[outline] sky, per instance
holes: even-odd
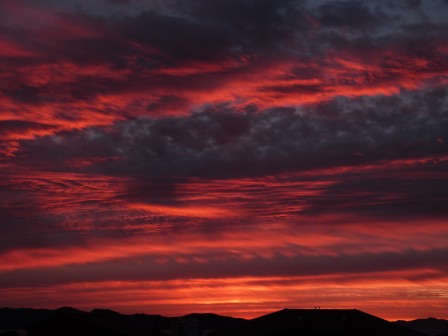
[[[448,0],[311,1],[279,0],[0,0],[0,306],[46,308],[71,306],[82,309],[109,308],[124,313],[144,313],[177,316],[193,312],[209,312],[248,318],[285,308],[357,308],[390,320],[429,317],[448,318],[448,21]]]

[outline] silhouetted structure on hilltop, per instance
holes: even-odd
[[[335,336],[421,336],[422,334],[374,316],[355,309],[349,310],[325,309],[286,309],[256,318],[252,320],[248,328],[238,335],[255,335],[259,336],[288,335]]]

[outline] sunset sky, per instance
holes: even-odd
[[[208,312],[248,318],[283,308],[357,308],[390,320],[429,317],[448,318],[448,0],[311,1],[299,0],[0,0],[0,306],[44,308],[71,306],[81,309],[108,308],[124,313],[143,313],[175,316],[193,312]]]

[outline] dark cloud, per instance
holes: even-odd
[[[184,110],[188,107],[189,103],[187,99],[179,97],[166,95],[167,96],[162,96],[149,103],[146,107],[147,111],[151,113],[156,112],[162,112],[168,109],[174,109],[180,111]]]
[[[106,3],[113,4],[124,5],[128,5],[132,3],[132,0],[105,0]]]
[[[406,0],[406,2],[410,8],[411,8],[415,9],[420,7],[422,3],[422,0]]]
[[[448,214],[445,205],[448,198],[445,174],[448,166],[443,159],[447,154],[448,105],[446,89],[417,92],[404,92],[399,96],[362,97],[355,100],[339,99],[304,109],[277,109],[257,111],[252,107],[243,113],[225,105],[208,107],[189,116],[161,118],[141,118],[118,122],[112,127],[102,128],[98,127],[22,141],[21,150],[14,159],[21,165],[56,171],[65,171],[81,173],[98,173],[129,178],[117,200],[179,206],[179,184],[189,183],[190,178],[212,179],[219,178],[249,178],[295,172],[311,172],[316,169],[329,169],[343,167],[361,167],[345,173],[333,173],[336,183],[322,189],[320,195],[303,197],[307,205],[299,212],[308,216],[327,214],[354,215],[382,220],[397,220],[405,218],[442,218]],[[282,205],[290,203],[293,207],[298,206],[295,199],[282,199]],[[376,170],[363,171],[362,165],[379,165]],[[87,165],[76,165],[77,161],[88,161]]]
[[[378,12],[374,13],[366,4],[361,1],[354,1],[332,1],[326,2],[320,6],[318,10],[320,17],[320,22],[325,26],[329,27],[346,28],[356,30],[364,30],[377,28],[388,18],[384,12]]]
[[[12,27],[0,27],[5,46],[12,54],[0,55],[2,60],[2,94],[25,106],[66,104],[80,102],[97,103],[104,95],[128,95],[134,99],[127,106],[115,110],[116,114],[141,115],[154,108],[153,113],[161,113],[160,105],[165,105],[186,113],[191,105],[180,102],[189,100],[186,93],[201,92],[205,96],[211,89],[228,88],[246,81],[247,76],[266,72],[272,83],[260,84],[260,92],[272,95],[281,94],[291,97],[297,93],[326,94],[341,85],[376,87],[383,85],[406,86],[409,77],[416,73],[426,78],[445,71],[448,67],[445,55],[439,49],[446,41],[445,26],[439,23],[391,17],[386,5],[378,4],[374,6],[362,1],[328,1],[315,8],[306,2],[289,0],[213,1],[194,0],[189,3],[173,1],[168,4],[170,11],[162,10],[155,5],[133,14],[107,15],[94,15],[84,11],[54,13],[49,24],[27,29]],[[309,78],[322,82],[317,84],[275,83],[268,72],[283,64],[291,64],[291,71],[285,69],[279,79]],[[334,59],[347,59],[352,62],[364,63],[367,58],[376,69],[366,70],[347,68],[347,73],[336,78],[328,74],[341,67]],[[96,109],[99,113],[110,114],[112,109],[110,105]],[[380,27],[380,37],[370,33]],[[242,99],[252,99],[250,93]],[[416,62],[422,58],[427,64]],[[65,113],[55,106],[59,113]]]
[[[305,2],[298,0],[284,0],[276,1],[268,0],[230,1],[220,0],[211,2],[203,0],[193,0],[187,4],[179,1],[178,5],[182,10],[188,13],[198,21],[210,22],[225,28],[227,32],[231,34],[235,47],[239,47],[248,51],[259,51],[262,47],[266,53],[270,48],[286,43],[292,43],[297,34],[308,30],[308,24],[305,18],[306,11],[303,5]]]
[[[308,109],[274,109],[256,113],[240,113],[224,105],[218,108],[208,109],[183,117],[172,117],[155,119],[145,118],[119,122],[112,128],[93,128],[21,142],[21,151],[17,157],[19,163],[45,166],[48,161],[59,163],[55,167],[70,169],[64,162],[74,158],[102,157],[121,158],[94,165],[88,169],[106,173],[130,175],[143,173],[149,177],[163,176],[192,177],[237,177],[254,176],[274,173],[368,163],[404,158],[416,158],[437,155],[445,155],[447,151],[446,144],[439,139],[448,139],[448,125],[446,89],[424,92],[410,92],[401,96],[365,98],[354,100],[340,99]]]
[[[411,167],[395,169],[388,168],[375,172],[360,172],[348,174],[337,183],[326,188],[324,192],[315,197],[307,198],[307,208],[301,213],[314,216],[324,213],[343,214],[357,214],[364,218],[395,221],[405,218],[416,221],[420,221],[435,218],[445,218],[448,214],[446,203],[448,199],[447,182],[443,176],[448,170],[448,163],[430,163],[424,166]],[[420,178],[416,179],[417,174]]]
[[[135,17],[126,18],[117,22],[119,30],[129,39],[157,49],[156,53],[161,53],[156,61],[163,62],[172,62],[176,60],[181,62],[189,59],[202,60],[217,60],[230,55],[230,41],[226,31],[220,27],[202,22],[197,22],[185,17],[178,17],[162,15],[154,11],[145,11]]]
[[[51,102],[53,99],[47,95],[42,95],[42,91],[39,87],[31,86],[24,84],[20,84],[16,87],[14,87],[7,89],[3,89],[2,92],[5,96],[10,97],[16,101],[22,103],[33,105],[38,105],[43,104],[47,102]]]

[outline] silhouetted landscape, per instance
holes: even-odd
[[[430,336],[448,336],[448,320],[443,319],[429,318],[424,319],[418,319],[410,321],[397,321],[397,323],[401,325],[417,331],[419,331]]]
[[[178,317],[167,317],[159,315],[138,314],[126,315],[108,309],[95,309],[89,312],[79,310],[69,307],[63,307],[55,310],[41,309],[23,309],[4,308],[0,309],[0,336],[15,336],[19,335],[40,336],[143,336],[176,336],[180,335],[191,336],[230,336],[255,335],[266,336],[270,335],[349,336],[441,336],[448,335],[448,320],[431,318],[408,321],[402,321],[390,322],[356,309],[347,310],[343,309],[285,309],[252,319],[235,318],[209,313],[202,314],[196,313]]]

